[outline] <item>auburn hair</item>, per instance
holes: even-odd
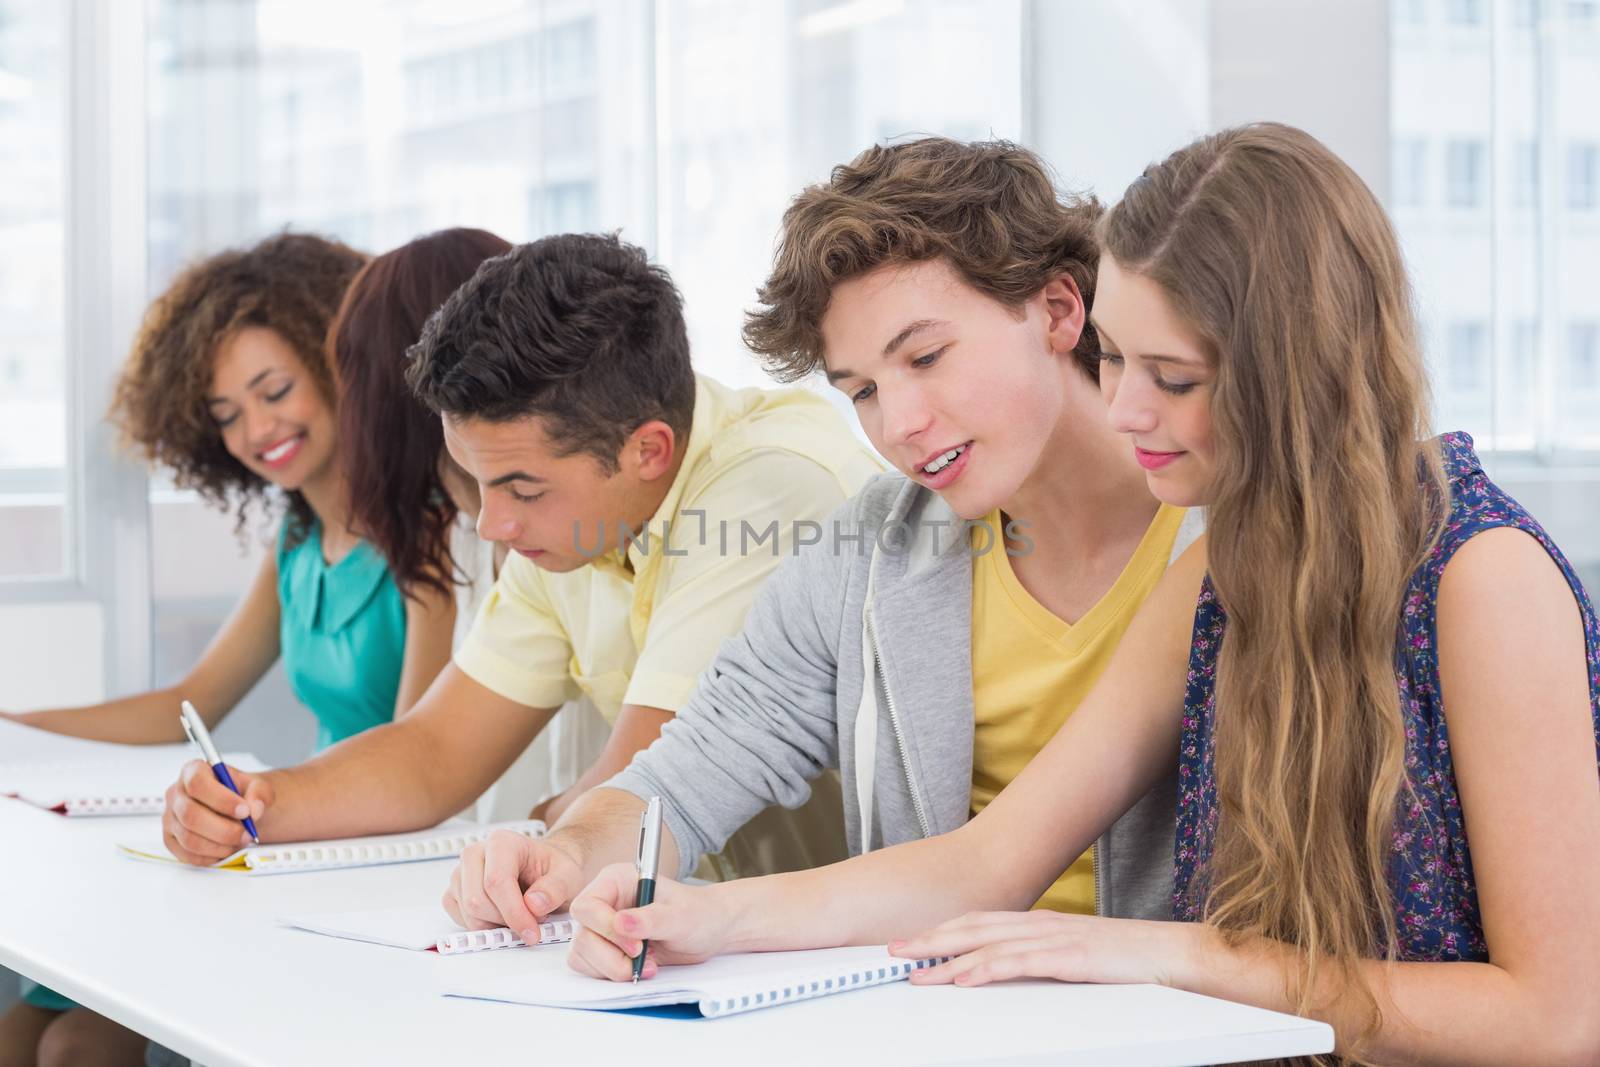
[[[1438,534],[1448,487],[1429,427],[1429,399],[1411,293],[1395,233],[1378,201],[1354,172],[1310,134],[1263,122],[1206,136],[1146,169],[1102,222],[1101,247],[1120,267],[1156,282],[1209,348],[1216,367],[1210,405],[1218,451],[1207,533],[1209,577],[1228,620],[1215,678],[1215,776],[1219,814],[1210,862],[1198,879],[1207,921],[1236,939],[1262,935],[1293,946],[1299,965],[1289,993],[1303,1013],[1326,983],[1356,992],[1368,1015],[1349,1053],[1354,1060],[1381,1021],[1379,998],[1360,976],[1360,960],[1397,951],[1389,863],[1398,806],[1406,789],[1405,736],[1395,663],[1404,589]]]
[[[352,525],[385,557],[398,587],[409,596],[420,586],[448,594],[457,576],[450,550],[451,526],[458,512],[440,477],[443,437],[440,419],[413,395],[405,381],[406,351],[418,339],[429,316],[487,260],[510,250],[512,244],[482,229],[452,228],[421,237],[370,261],[352,281],[328,335],[337,380],[340,461],[350,497]]]

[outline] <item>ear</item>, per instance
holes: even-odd
[[[674,430],[662,420],[650,420],[640,425],[626,440],[619,459],[624,470],[630,470],[642,481],[650,482],[669,474],[675,469],[676,441]]]
[[[1070,353],[1078,344],[1087,322],[1087,309],[1078,286],[1070,274],[1062,273],[1048,282],[1039,295],[1043,301],[1047,316],[1047,330],[1051,349],[1058,353]]]

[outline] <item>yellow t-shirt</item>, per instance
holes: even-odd
[[[981,551],[985,540],[994,547],[973,559],[972,670],[975,713],[972,812],[976,816],[1011,781],[1058,730],[1094,686],[1136,612],[1166,570],[1185,509],[1162,505],[1127,565],[1107,593],[1075,623],[1069,625],[1034,599],[1017,579],[1000,535],[999,511],[985,517],[990,536],[974,535],[975,551]],[[1096,905],[1092,848],[1074,861],[1035,905],[1060,911],[1093,914]]]

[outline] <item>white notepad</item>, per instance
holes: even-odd
[[[735,954],[714,958],[701,964],[661,967],[655,977],[638,983],[621,983],[586,977],[566,968],[546,967],[450,988],[445,995],[539,1006],[597,1010],[617,1010],[689,1004],[707,1018],[737,1013],[899,981],[915,970],[933,966],[938,960],[908,960],[890,956],[883,945],[800,951]]]
[[[183,744],[157,745],[114,745],[70,739],[83,747],[29,745],[48,756],[11,760],[9,750],[0,764],[0,796],[13,797],[42,808],[70,816],[135,815],[161,814],[165,792],[177,779],[183,765],[196,757],[193,747]],[[254,773],[268,769],[248,753],[224,754],[226,764]],[[0,740],[13,740],[9,731]]]
[[[453,954],[523,946],[524,942],[518,934],[505,927],[473,931],[463,930],[452,921],[438,904],[421,907],[286,915],[278,918],[280,924],[329,936],[405,949]],[[577,923],[564,913],[551,916],[539,924],[540,945],[567,943],[576,935]]]
[[[420,832],[301,843],[268,844],[243,848],[208,867],[190,867],[195,870],[219,870],[258,875],[368,866],[453,858],[469,845],[482,840],[498,829],[507,829],[531,838],[544,836],[545,824],[537,819],[484,825],[456,818],[431,829]],[[168,853],[162,843],[132,845],[119,843],[117,847],[130,858],[187,866]]]

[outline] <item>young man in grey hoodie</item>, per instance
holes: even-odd
[[[674,722],[620,774],[584,797],[541,842],[503,833],[465,851],[443,900],[448,912],[467,927],[506,926],[535,938],[538,918],[567,905],[606,864],[633,860],[645,797],[665,799],[662,875],[682,877],[766,805],[800,806],[814,777],[838,767],[844,784],[846,842],[852,854],[954,830],[994,798],[1088,693],[1132,617],[1168,564],[1199,534],[1200,514],[1158,505],[1126,440],[1107,426],[1098,387],[1099,346],[1087,318],[1097,257],[1092,232],[1101,207],[1094,199],[1059,198],[1041,159],[1016,145],[927,139],[869,150],[799,196],[786,214],[777,259],[745,338],[780,380],[795,380],[819,370],[851,399],[868,439],[898,471],[872,480],[767,581],[738,636],[725,643]],[[1170,777],[1138,803],[1040,895],[1045,907],[1123,917],[1170,918],[1174,790]]]

